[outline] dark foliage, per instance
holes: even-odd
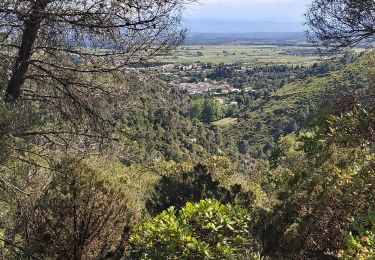
[[[206,166],[199,164],[191,171],[184,172],[180,175],[170,176],[163,176],[159,183],[155,188],[155,192],[150,199],[148,199],[146,206],[151,215],[156,215],[173,206],[177,209],[181,208],[188,202],[198,202],[201,200],[209,198],[215,199],[223,203],[232,203],[236,202],[243,205],[250,207],[254,198],[251,193],[243,191],[241,185],[234,185],[229,188],[227,188],[218,181],[213,179],[213,177]]]

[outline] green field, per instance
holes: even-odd
[[[286,51],[299,52],[312,52],[316,49],[312,47],[288,46],[264,45],[213,45],[211,46],[181,46],[171,54],[161,57],[159,61],[185,64],[189,64],[198,62],[209,63],[222,63],[229,64],[236,63],[263,64],[267,63],[272,64],[309,65],[322,58],[316,54],[303,55],[305,54],[296,55],[290,54],[285,54]]]
[[[223,118],[223,119],[213,122],[212,124],[219,127],[225,127],[230,125],[234,125],[238,123],[238,119],[236,118]]]

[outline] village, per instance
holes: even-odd
[[[224,96],[231,93],[256,92],[252,88],[245,84],[241,88],[235,87],[223,80],[218,81],[207,78],[206,76],[216,70],[221,64],[201,63],[195,63],[187,65],[177,64],[170,64],[157,64],[145,70],[149,70],[156,71],[161,79],[167,82],[172,86],[183,92],[193,96],[193,95],[210,94],[217,96]],[[246,67],[240,67],[235,71],[246,73]]]

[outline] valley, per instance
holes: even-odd
[[[294,45],[290,46],[266,45],[262,44],[256,45],[233,45],[229,44],[223,45],[209,44],[211,45],[198,45],[182,46],[178,48],[169,55],[161,57],[158,61],[182,64],[203,63],[223,63],[225,64],[240,63],[246,66],[255,66],[261,64],[277,64],[300,65],[310,65],[322,58],[315,47],[310,47]]]
[[[201,0],[114,0],[108,1],[4,0],[0,5],[0,259],[51,260],[293,260],[316,259],[355,260],[375,259],[375,42],[375,1],[341,0],[271,0],[267,1]]]

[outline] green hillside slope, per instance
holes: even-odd
[[[239,118],[239,123],[223,129],[222,133],[224,145],[227,151],[234,151],[231,156],[238,156],[241,154],[249,154],[254,157],[263,157],[269,155],[277,138],[285,134],[291,133],[304,127],[316,116],[318,110],[329,110],[336,97],[343,93],[363,88],[365,85],[368,68],[371,68],[370,64],[375,57],[373,53],[363,54],[358,60],[344,68],[319,77],[311,77],[304,80],[288,84],[272,93],[269,97],[264,97],[255,101],[252,109],[247,109],[241,112]]]

